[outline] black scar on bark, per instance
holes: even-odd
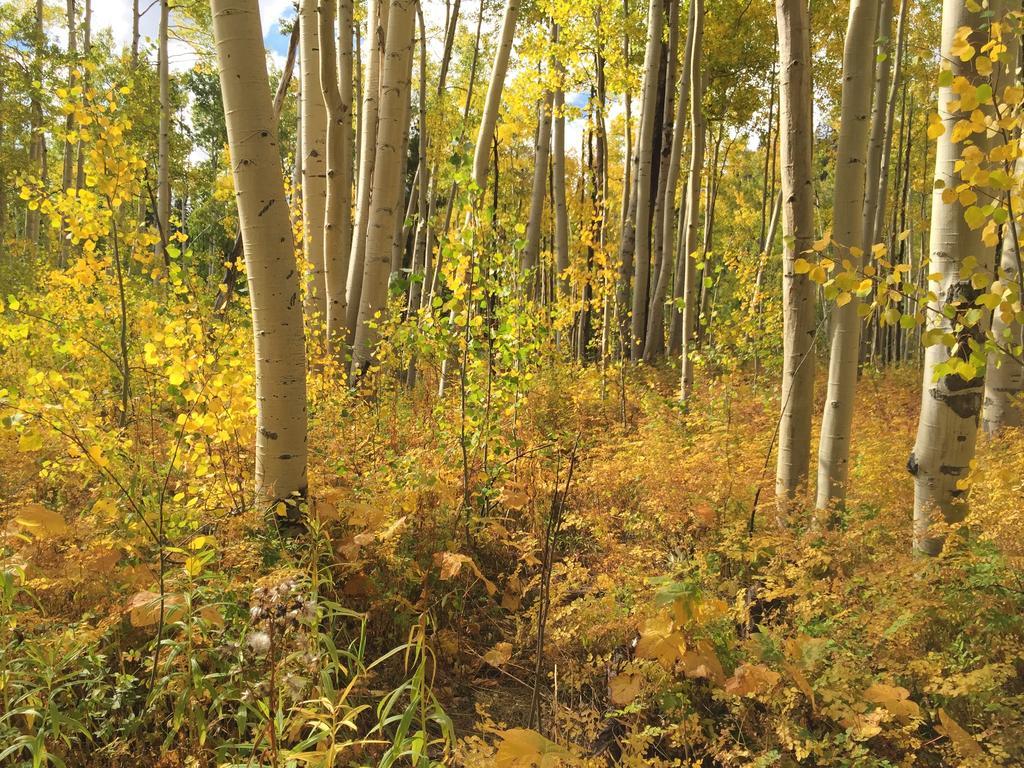
[[[959,417],[963,419],[973,418],[977,420],[981,409],[982,393],[976,390],[970,391],[955,391],[951,379],[955,378],[962,382],[958,377],[950,376],[944,381],[949,391],[945,393],[934,387],[931,391],[932,398],[942,403],[953,411]]]
[[[266,204],[259,212],[257,216],[261,217],[276,203],[276,199],[272,198]]]
[[[919,466],[918,462],[916,458],[916,454],[912,451],[909,455],[906,466],[907,470],[911,475],[916,477],[919,470]]]
[[[265,428],[261,427],[260,432],[263,436],[270,440],[274,440],[278,439],[278,433],[270,431]]]
[[[957,465],[940,465],[939,472],[944,475],[953,476],[959,476],[964,473],[965,467]]]

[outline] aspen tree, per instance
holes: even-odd
[[[84,8],[83,29],[83,55],[88,58],[91,50],[91,32],[92,0],[85,0]],[[85,175],[84,164],[85,154],[82,149],[83,142],[80,137],[78,144],[76,181],[75,184],[76,189],[82,189],[85,185]],[[89,77],[85,75],[86,82]]]
[[[633,227],[635,234],[635,250],[633,260],[633,277],[630,358],[638,361],[642,356],[649,288],[651,253],[651,182],[653,170],[653,148],[658,96],[659,64],[661,55],[664,0],[651,0],[649,4],[647,39],[645,54],[642,93],[640,129],[638,139],[636,174],[636,209],[633,215]]]
[[[43,120],[42,107],[38,96],[33,89],[30,101],[30,131],[29,166],[32,172],[42,174],[45,149],[43,131]],[[32,70],[34,79],[38,81],[42,79],[42,61],[44,53],[45,36],[43,22],[43,0],[36,0],[33,33],[33,43],[34,49]],[[30,207],[26,214],[25,238],[33,245],[38,244],[40,233],[40,209]]]
[[[881,0],[880,11],[877,15],[877,47],[868,146],[865,169],[865,193],[863,209],[863,246],[866,250],[879,241],[880,234],[876,234],[874,224],[878,207],[885,208],[885,199],[881,194],[880,183],[883,154],[888,154],[891,142],[887,141],[886,130],[892,126],[887,120],[889,112],[889,97],[896,95],[890,93],[890,74],[892,58],[891,30],[893,15],[893,0]]]
[[[791,501],[806,483],[808,474],[813,403],[814,359],[813,353],[816,287],[806,274],[796,274],[795,261],[813,245],[814,195],[812,169],[813,115],[809,17],[806,3],[801,0],[775,0],[779,47],[779,124],[783,229],[783,333],[784,349],[776,479],[776,493],[780,514],[784,515]]]
[[[320,88],[328,114],[326,145],[327,188],[323,230],[327,342],[329,351],[340,361],[345,351],[347,306],[345,297],[351,244],[351,94],[352,26],[353,0],[320,0],[318,9],[319,67]],[[338,6],[339,31],[336,46],[334,35],[335,2]]]
[[[963,115],[948,106],[957,98],[950,85],[939,83],[937,107],[944,130],[936,141],[935,178],[932,199],[929,252],[929,303],[926,313],[926,335],[952,332],[957,336],[956,353],[942,341],[925,346],[921,409],[916,441],[907,466],[915,479],[914,540],[916,550],[931,555],[940,553],[945,537],[929,531],[934,522],[962,522],[968,511],[967,498],[957,482],[966,477],[975,451],[984,387],[984,367],[966,379],[954,372],[944,372],[941,368],[957,356],[964,362],[981,341],[981,326],[961,327],[965,313],[976,308],[977,292],[969,279],[960,276],[969,257],[980,270],[993,270],[994,249],[983,242],[982,228],[972,229],[965,220],[965,209],[957,195],[947,203],[942,193],[972,179],[961,177],[962,155],[975,155],[975,168],[980,161],[977,153],[987,153],[992,143],[984,131],[973,134],[971,144],[955,143],[952,130]],[[977,71],[973,54],[988,42],[993,8],[970,10],[963,0],[944,0],[942,13],[941,68],[951,70],[953,83],[959,76],[975,87],[989,81]]]
[[[171,203],[171,188],[169,164],[170,105],[168,45],[169,7],[169,0],[159,0],[160,14],[158,37],[159,122],[157,186],[157,209],[156,213],[161,240],[155,245],[155,253],[158,263],[166,259],[165,251],[169,234]]]
[[[410,77],[416,10],[416,0],[391,0],[384,60],[382,71],[373,183],[373,208],[368,223],[363,282],[352,356],[352,376],[360,376],[371,362],[378,334],[374,325],[386,306],[393,243],[395,220],[399,213],[404,158],[401,154],[402,138],[409,112],[406,106]]]
[[[700,65],[703,44],[704,0],[690,0],[694,5],[692,14],[693,40],[689,65],[690,73],[691,154],[687,185],[686,209],[684,233],[680,238],[681,249],[676,256],[681,266],[684,302],[679,342],[681,346],[681,381],[680,396],[683,403],[687,402],[692,390],[693,376],[693,363],[692,359],[698,290],[696,282],[696,264],[693,257],[697,249],[698,229],[697,221],[701,190],[701,174],[704,163],[705,141],[705,124],[702,104],[703,96],[703,73]]]
[[[473,178],[481,196],[486,188],[490,157],[496,124],[517,22],[522,0],[506,0],[504,10],[499,41],[495,57],[474,151]]]
[[[534,168],[528,220],[522,262],[523,272],[529,272],[537,269],[539,254],[545,194],[547,183],[551,138],[553,91],[547,90],[540,104],[534,158]],[[527,292],[531,297],[535,295],[538,275],[532,275]]]
[[[317,9],[318,0],[302,0],[299,10],[301,99],[300,104],[302,139],[302,211],[304,256],[308,263],[309,275],[308,291],[306,299],[308,319],[323,325],[326,321],[327,307],[325,269],[325,220],[327,189],[327,130],[328,116],[320,80],[320,37],[318,28]]]
[[[367,230],[370,213],[373,180],[380,95],[380,78],[389,18],[389,0],[368,0],[367,34],[369,42],[360,114],[360,126],[357,139],[359,149],[358,160],[358,181],[356,191],[356,204],[346,294],[347,310],[346,325],[349,344],[354,340],[360,305],[364,267]]]
[[[552,185],[552,200],[554,211],[554,247],[558,295],[563,301],[569,297],[569,281],[566,272],[569,266],[569,222],[566,204],[565,134],[564,85],[564,69],[556,59],[554,66],[555,75],[558,79],[554,93],[552,108],[553,116],[551,159]],[[557,47],[559,32],[558,24],[552,23],[552,43]]]
[[[75,71],[78,65],[77,56],[76,5],[75,0],[67,0],[66,8],[67,12],[68,38],[67,51],[69,59],[68,68],[69,90],[76,84]],[[65,130],[66,136],[64,150],[62,176],[62,191],[66,191],[72,188],[74,177],[74,150],[75,146],[69,137],[74,130],[74,112],[70,112],[66,117],[65,124]],[[61,265],[65,264],[68,245],[65,229],[65,223],[62,219],[59,252],[59,260]]]
[[[664,352],[664,328],[665,302],[676,259],[670,257],[680,250],[674,246],[673,232],[675,219],[674,210],[675,193],[680,171],[689,86],[690,62],[693,46],[693,15],[695,3],[690,3],[687,34],[680,76],[668,164],[665,174],[663,207],[661,221],[662,232],[661,237],[662,256],[650,305],[644,359],[650,362]],[[671,315],[676,315],[673,308]]]
[[[903,61],[906,42],[908,9],[910,0],[902,0],[897,25],[896,47],[893,56],[892,77],[889,86],[879,172],[877,184],[877,201],[873,212],[874,220],[871,227],[871,236],[865,241],[871,244],[881,241],[884,226],[891,162],[891,152],[894,130],[897,97],[902,84]]]
[[[306,494],[306,416],[305,355],[300,288],[277,140],[277,122],[273,113],[258,0],[211,0],[212,18],[239,218],[247,267],[254,340],[257,408],[255,487],[259,501],[265,504]]]
[[[856,268],[861,265],[866,244],[864,240],[864,207],[869,116],[871,107],[872,68],[870,59],[863,52],[870,49],[876,27],[878,0],[851,0],[844,50],[842,102],[834,188],[832,237],[834,244],[833,259],[838,265],[847,260]],[[831,319],[831,349],[827,390],[818,459],[817,508],[822,511],[845,501],[849,462],[850,441],[859,354],[861,323],[856,295],[845,293],[850,300],[833,308]]]

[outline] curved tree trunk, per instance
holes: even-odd
[[[486,186],[493,139],[503,90],[517,22],[522,0],[506,0],[500,36],[484,106],[474,152],[473,177],[482,200]]]
[[[955,523],[965,519],[968,509],[966,495],[956,484],[968,474],[970,461],[974,456],[984,388],[984,370],[967,380],[951,372],[936,378],[936,367],[949,361],[953,351],[941,341],[925,347],[921,412],[916,442],[907,466],[915,478],[914,541],[916,550],[932,555],[940,553],[945,537],[929,531],[933,522]],[[955,189],[962,181],[957,165],[961,159],[961,146],[952,140],[954,125],[965,116],[946,107],[955,97],[950,86],[938,88],[938,109],[945,131],[937,140],[931,216],[929,272],[938,279],[928,281],[932,298],[927,313],[927,330],[956,332],[958,350],[982,343],[982,327],[954,327],[944,310],[961,319],[970,309],[984,310],[976,304],[977,293],[969,279],[960,278],[960,269],[969,256],[976,259],[977,268],[992,271],[994,250],[983,242],[980,229],[971,229],[965,221],[964,208],[957,198],[950,203],[943,202],[943,189]],[[973,61],[964,62],[950,52],[961,27],[974,30],[967,40],[977,51],[988,42],[989,9],[968,10],[962,0],[943,0],[941,60],[952,69],[953,78],[963,77],[975,87],[989,80],[977,74]],[[991,140],[983,133],[972,136],[975,145],[984,153],[991,147]]]
[[[636,209],[633,215],[634,243],[633,272],[630,358],[635,361],[641,359],[646,328],[646,313],[648,300],[651,259],[651,188],[654,136],[656,125],[659,74],[662,40],[664,0],[651,0],[649,4],[647,39],[645,54],[640,129],[638,140],[636,176]]]
[[[858,269],[864,258],[852,248],[864,249],[864,210],[868,129],[871,100],[872,71],[870,58],[864,56],[864,51],[872,49],[871,42],[876,29],[878,0],[852,0],[844,51],[841,120],[836,162],[832,236],[834,244],[833,259],[838,265],[847,260]],[[831,348],[828,383],[819,450],[817,496],[816,506],[821,511],[845,502],[849,462],[850,441],[859,354],[861,320],[858,314],[859,300],[854,294],[849,302],[832,310],[831,327]]]
[[[320,0],[318,9],[319,67],[320,88],[328,116],[326,143],[326,204],[323,225],[327,342],[329,351],[340,363],[344,357],[346,336],[345,325],[347,306],[345,297],[351,242],[351,120],[352,0]],[[338,2],[339,30],[336,50],[334,27],[334,5]],[[342,84],[347,84],[347,93],[343,94]]]
[[[352,354],[352,374],[356,377],[362,375],[371,362],[378,335],[374,324],[386,307],[388,281],[390,273],[395,221],[399,214],[399,197],[404,159],[401,155],[402,138],[409,111],[406,107],[407,92],[410,87],[410,64],[414,38],[415,0],[391,0],[382,75],[373,181],[373,209],[368,221],[366,250],[360,303]]]
[[[299,11],[300,37],[301,119],[302,135],[302,209],[304,254],[309,270],[306,301],[307,322],[318,329],[325,323],[327,314],[324,225],[326,208],[328,163],[327,158],[327,130],[328,116],[320,81],[321,47],[317,15],[317,0],[302,0]]]
[[[698,220],[701,190],[701,174],[704,163],[705,143],[705,124],[702,105],[703,93],[703,73],[701,68],[704,6],[703,0],[691,0],[694,4],[692,22],[694,30],[691,57],[689,64],[691,85],[690,98],[691,124],[691,153],[688,177],[684,236],[680,238],[681,249],[677,255],[681,269],[684,303],[680,327],[681,363],[681,379],[680,398],[685,405],[692,391],[693,375],[692,355],[695,336],[696,305],[698,294],[695,254],[698,247]]]
[[[281,165],[257,0],[211,0],[212,16],[236,195],[248,275],[254,338],[257,410],[255,487],[261,505],[305,495],[307,489],[305,356],[300,289]]]
[[[812,246],[814,229],[814,201],[812,157],[813,137],[812,82],[809,21],[806,3],[801,0],[776,0],[780,68],[779,119],[783,229],[783,294],[784,350],[776,478],[776,493],[780,516],[785,516],[790,502],[806,483],[808,475],[813,402],[814,362],[813,352],[816,287],[805,274],[795,274],[794,262]]]

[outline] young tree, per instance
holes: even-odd
[[[529,272],[537,269],[538,265],[545,195],[547,184],[551,137],[553,94],[549,89],[540,103],[534,157],[534,169],[526,234],[522,260],[523,272]],[[533,275],[527,288],[528,295],[535,296],[538,277]]]
[[[482,196],[486,186],[493,139],[503,90],[517,22],[521,6],[521,0],[506,0],[504,10],[499,41],[495,57],[474,151],[473,178]]]
[[[792,500],[807,481],[809,461],[813,400],[816,285],[804,274],[797,274],[795,268],[797,258],[811,248],[814,238],[814,195],[812,169],[813,120],[810,33],[807,5],[801,0],[776,0],[780,71],[779,118],[783,228],[783,336],[784,346],[776,485],[779,514],[785,516]]]
[[[705,123],[703,111],[703,73],[701,65],[703,42],[704,0],[690,0],[694,5],[690,20],[693,25],[691,55],[688,65],[690,72],[690,117],[691,152],[687,184],[686,211],[683,232],[680,236],[680,248],[677,253],[677,274],[682,276],[682,295],[684,302],[681,320],[679,343],[681,347],[681,400],[685,404],[690,397],[693,381],[693,363],[692,359],[698,290],[697,283],[696,264],[693,258],[698,246],[698,218],[701,190],[701,174],[704,163],[705,143]]]
[[[159,125],[158,149],[157,206],[156,214],[160,232],[160,240],[154,248],[158,263],[162,262],[166,257],[165,251],[169,234],[171,204],[170,157],[170,120],[171,114],[168,48],[169,0],[160,0],[160,16],[158,36]]]
[[[929,302],[926,312],[926,335],[940,337],[936,343],[925,345],[921,409],[916,441],[907,467],[915,479],[914,540],[916,550],[932,556],[941,552],[945,537],[929,531],[934,522],[956,523],[964,519],[968,510],[966,495],[957,483],[966,476],[975,451],[984,387],[984,365],[973,362],[980,352],[983,327],[966,319],[972,309],[984,318],[984,310],[977,304],[978,292],[963,271],[969,257],[980,270],[993,270],[994,249],[985,242],[982,227],[973,228],[965,219],[966,210],[958,194],[947,202],[943,192],[977,182],[983,158],[993,144],[985,130],[971,134],[972,142],[962,147],[954,138],[954,129],[964,115],[949,105],[957,99],[952,84],[978,86],[988,83],[988,78],[980,74],[973,55],[989,42],[991,28],[988,19],[1001,17],[995,9],[985,9],[961,0],[943,0],[941,58],[943,68],[953,75],[939,85],[937,106],[944,132],[937,137],[929,248]],[[950,333],[956,339],[951,347],[941,337]],[[983,116],[989,111],[985,105],[978,105]]]
[[[864,205],[869,117],[871,108],[872,62],[863,52],[871,49],[877,22],[878,0],[851,0],[844,51],[841,117],[835,171],[832,237],[834,243],[833,260],[839,265],[848,259],[855,269],[861,265],[866,244],[864,240]],[[845,501],[849,464],[850,441],[859,354],[861,320],[858,311],[859,302],[854,294],[849,301],[833,308],[831,320],[831,348],[828,383],[819,450],[817,496],[816,507],[822,511]]]
[[[306,494],[306,368],[300,288],[277,140],[277,125],[272,106],[258,0],[211,0],[212,18],[238,210],[247,268],[255,350],[257,415],[255,487],[260,502],[268,503]]]
[[[369,218],[362,290],[352,354],[352,375],[358,378],[371,363],[378,334],[374,325],[386,306],[395,222],[400,212],[404,157],[401,152],[402,138],[409,116],[407,105],[416,13],[416,0],[391,0],[384,62],[381,79],[381,91],[373,179],[373,209]]]
[[[318,29],[317,8],[318,0],[302,0],[299,11],[300,37],[300,53],[302,156],[302,209],[304,252],[310,273],[307,298],[307,319],[325,323],[327,314],[325,263],[325,220],[327,189],[327,130],[328,116],[320,80],[320,51],[322,43]]]
[[[554,211],[554,245],[558,295],[561,300],[569,297],[569,281],[566,272],[569,266],[569,220],[566,204],[565,125],[564,82],[565,71],[557,59],[553,67],[558,80],[553,98],[553,120],[551,158],[552,186],[552,199]],[[552,43],[557,47],[559,32],[558,24],[552,23]]]

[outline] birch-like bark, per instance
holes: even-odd
[[[367,30],[368,39],[366,72],[358,138],[359,153],[355,216],[347,286],[347,313],[346,324],[349,343],[354,341],[361,299],[364,272],[367,231],[370,214],[378,124],[381,70],[384,54],[389,15],[389,0],[369,0]]]
[[[652,288],[647,313],[643,357],[645,361],[652,362],[664,355],[665,345],[664,322],[664,300],[671,272],[672,259],[667,255],[674,250],[672,236],[674,216],[675,189],[678,178],[682,128],[685,117],[685,90],[681,90],[678,99],[680,109],[676,110],[676,69],[679,29],[679,0],[670,0],[669,23],[669,40],[666,66],[661,135],[660,167],[653,219],[653,237],[652,266],[657,272],[651,276]],[[687,35],[687,60],[683,64],[681,82],[685,82],[689,48]]]
[[[496,124],[517,22],[521,6],[521,0],[506,0],[499,40],[474,151],[473,177],[482,199],[486,188],[490,157]]]
[[[326,133],[326,203],[323,223],[325,306],[328,351],[341,363],[345,353],[347,304],[345,295],[351,244],[351,86],[352,0],[320,0],[318,9],[319,83],[328,118]],[[338,6],[339,34],[335,46],[335,2]],[[342,83],[347,83],[347,100],[343,94]]]
[[[878,0],[852,0],[844,50],[841,119],[836,161],[832,237],[834,243],[833,260],[841,266],[846,259],[858,270],[863,261],[863,253],[858,254],[853,248],[864,250],[864,218],[868,125],[871,103],[872,70],[871,60],[862,53],[871,49],[877,21]],[[851,294],[850,301],[832,310],[829,373],[818,458],[817,509],[825,510],[844,503],[849,469],[850,443],[859,354],[861,323],[856,295]]]
[[[887,108],[883,133],[883,142],[877,187],[877,203],[874,209],[871,236],[866,242],[872,244],[881,241],[886,213],[889,180],[892,161],[891,152],[894,130],[896,103],[902,83],[902,76],[904,53],[906,45],[907,21],[909,0],[902,0],[898,22],[896,44],[893,55],[892,77],[887,100]]]
[[[299,10],[300,38],[301,117],[302,135],[302,211],[304,255],[309,270],[306,300],[307,322],[319,330],[326,321],[327,311],[325,253],[325,221],[328,165],[327,156],[327,133],[328,115],[320,80],[321,56],[321,42],[318,27],[317,8],[318,0],[302,0]]]
[[[686,210],[684,230],[686,235],[680,238],[681,250],[676,254],[681,265],[683,306],[680,330],[681,360],[681,377],[680,398],[683,404],[687,403],[692,392],[693,378],[693,363],[692,356],[695,339],[696,304],[698,293],[695,253],[698,247],[698,219],[702,183],[701,179],[705,149],[705,123],[702,104],[703,96],[703,73],[701,65],[704,15],[704,0],[690,0],[695,6],[692,14],[693,40],[690,64],[690,112],[691,154],[687,183]]]
[[[373,209],[368,222],[363,284],[352,354],[352,373],[354,377],[361,376],[370,364],[378,336],[377,323],[386,306],[396,217],[400,215],[399,206],[404,158],[401,154],[402,137],[408,117],[407,100],[409,87],[416,12],[416,0],[391,0],[382,76],[373,183]]]
[[[77,54],[76,7],[75,0],[67,0],[66,6],[68,31],[68,42],[67,47],[69,72],[68,73],[69,90],[76,85],[74,72],[78,65]],[[74,156],[75,144],[68,138],[74,130],[74,112],[70,112],[66,117],[65,124],[66,139],[65,137],[62,176],[62,190],[66,191],[72,188],[74,177]],[[62,267],[66,264],[68,245],[66,229],[66,222],[62,219],[60,232],[59,263]]]
[[[656,121],[659,75],[662,39],[664,0],[650,0],[648,11],[648,23],[642,92],[640,129],[638,139],[636,175],[636,208],[633,220],[635,236],[635,248],[633,260],[633,274],[630,358],[635,361],[641,359],[645,332],[651,261],[651,182],[653,170],[653,149]]]
[[[243,238],[253,323],[257,411],[255,484],[257,497],[262,506],[307,493],[305,355],[300,288],[277,140],[277,122],[274,118],[257,0],[211,0],[212,18],[240,224]]]
[[[168,46],[169,0],[159,0],[160,12],[158,39],[159,122],[158,149],[157,202],[157,215],[161,239],[155,246],[155,254],[158,263],[163,263],[166,258],[165,252],[167,244],[166,239],[169,235],[169,230],[171,207],[171,187],[169,166],[170,103]]]
[[[552,185],[552,201],[554,212],[554,251],[558,297],[562,300],[569,298],[569,281],[566,273],[569,267],[569,223],[566,200],[565,134],[564,95],[563,84],[564,70],[559,61],[555,60],[554,68],[558,81],[554,93],[552,106],[553,116],[551,159]],[[552,24],[552,40],[557,49],[559,30],[557,24]]]
[[[877,241],[874,226],[877,211],[880,206],[884,214],[885,199],[880,196],[880,183],[883,154],[888,154],[886,131],[888,124],[892,51],[891,33],[893,14],[893,0],[882,0],[876,22],[877,47],[867,156],[865,168],[865,189],[863,209],[863,232],[862,239],[863,247],[868,251]],[[877,0],[872,5],[878,5]]]
[[[84,8],[83,29],[83,55],[88,59],[91,49],[91,32],[92,0],[85,0]],[[75,185],[76,189],[81,189],[85,187],[84,153],[82,147],[83,146],[81,138],[78,143],[77,160],[77,168]],[[88,84],[88,74],[83,74],[83,80]]]
[[[538,280],[536,272],[539,262],[540,244],[550,150],[553,98],[553,92],[547,90],[540,105],[535,151],[534,169],[528,221],[522,260],[522,268],[529,282],[527,286],[527,295],[535,299]]]
[[[792,501],[806,484],[808,475],[813,407],[815,311],[816,287],[806,274],[796,274],[795,261],[812,246],[814,238],[814,199],[812,157],[813,141],[812,70],[808,9],[804,0],[775,0],[779,46],[779,125],[783,227],[782,288],[783,297],[784,349],[776,479],[776,494],[780,518],[784,518]]]
[[[970,229],[958,198],[947,204],[943,199],[943,189],[956,189],[962,181],[957,165],[961,160],[962,146],[951,139],[954,126],[964,115],[949,111],[948,104],[957,97],[949,86],[939,86],[937,108],[945,131],[936,141],[935,178],[932,200],[928,271],[938,279],[929,280],[930,301],[926,315],[928,330],[957,331],[956,353],[940,341],[925,348],[920,419],[915,446],[907,465],[915,480],[914,543],[916,550],[933,556],[941,552],[945,537],[930,530],[935,522],[957,523],[965,519],[968,509],[965,491],[957,487],[958,481],[967,476],[975,450],[984,389],[984,370],[968,380],[952,373],[936,377],[936,367],[949,361],[952,354],[968,354],[970,345],[980,344],[984,329],[979,325],[955,328],[946,311],[962,322],[965,313],[973,309],[984,310],[976,304],[978,291],[959,274],[967,256],[974,257],[978,269],[993,270],[994,249],[982,242],[982,228]],[[973,60],[964,62],[950,51],[961,27],[973,30],[967,41],[978,51],[988,42],[989,9],[999,18],[995,8],[970,11],[961,0],[943,0],[941,55],[942,66],[951,68],[953,78],[964,77],[974,87],[989,81],[977,73]],[[992,143],[984,132],[971,136],[977,149],[986,154]]]

